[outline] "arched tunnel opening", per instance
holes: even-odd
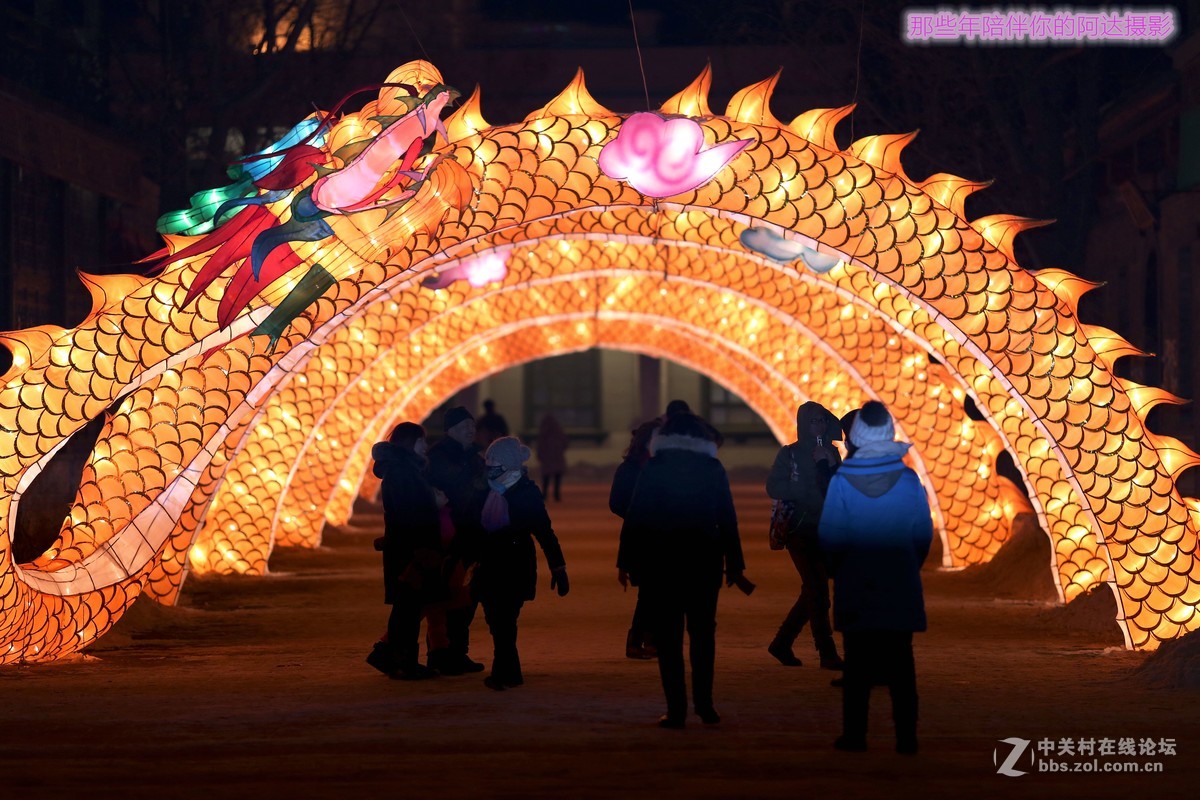
[[[253,197],[254,209],[225,224],[213,209],[187,245],[173,239],[154,275],[89,278],[95,310],[76,331],[19,333],[23,356],[3,402],[22,424],[20,441],[0,461],[10,477],[47,466],[90,395],[132,397],[94,444],[97,459],[120,453],[76,507],[81,548],[65,569],[27,569],[11,596],[28,592],[38,608],[20,613],[63,620],[94,591],[109,616],[125,608],[127,590],[170,603],[190,570],[263,575],[274,546],[319,546],[322,526],[348,517],[368,466],[370,448],[393,419],[426,417],[442,397],[512,366],[598,347],[679,360],[743,397],[781,442],[789,439],[800,399],[815,399],[837,413],[877,398],[891,409],[929,497],[946,567],[987,562],[1005,545],[1013,518],[1029,501],[1053,544],[1050,566],[1059,600],[1072,600],[1096,584],[1119,587],[1128,646],[1149,647],[1194,626],[1194,501],[1179,497],[1174,477],[1198,458],[1181,443],[1144,431],[1144,415],[1163,393],[1110,378],[1111,363],[1131,347],[1110,332],[1076,323],[1080,280],[1058,269],[1030,273],[1015,264],[1011,243],[1026,221],[1001,215],[968,222],[962,200],[979,185],[945,174],[914,183],[898,162],[909,136],[870,136],[843,150],[831,133],[846,109],[814,109],[785,126],[766,111],[773,80],[742,90],[725,117],[708,113],[705,74],[661,110],[725,158],[704,181],[669,192],[643,192],[636,178],[603,165],[642,124],[665,129],[662,116],[613,114],[588,96],[581,74],[561,96],[517,124],[491,126],[479,115],[477,96],[445,120],[444,144],[394,210],[334,204],[310,224],[286,215],[312,211],[300,185]],[[364,151],[380,100],[312,139],[338,160]],[[250,245],[261,227],[264,246],[292,242],[290,254],[261,276]],[[87,612],[63,628],[84,637],[102,634],[109,617]],[[1024,493],[1000,479],[1006,448],[1023,476]],[[406,66],[418,85],[442,86],[424,62]],[[315,118],[294,130],[297,141],[322,129]],[[50,435],[34,419],[72,419]],[[57,383],[38,393],[44,363]]]
[[[531,360],[464,386],[420,419],[432,443],[442,436],[442,416],[449,407],[462,405],[479,417],[487,400],[505,415],[510,433],[520,437],[535,450],[528,469],[535,480],[540,470],[536,450],[538,421],[546,411],[556,412],[566,420],[572,443],[568,453],[569,481],[608,482],[628,444],[630,430],[640,422],[662,414],[668,401],[681,399],[720,430],[725,440],[719,454],[732,480],[760,493],[779,446],[795,440],[795,425],[789,418],[775,435],[769,422],[736,390],[700,370],[665,357],[657,358],[631,351],[593,347],[583,351]],[[1013,591],[1037,599],[1056,596],[1053,581],[1041,565],[1050,560],[1048,538],[1031,512],[1021,520],[1022,563],[1040,573],[1037,585],[1030,594],[1017,578],[1008,579]],[[986,450],[986,440],[975,440],[966,455],[970,462],[990,465],[1015,495],[1028,498],[1026,480],[1006,449],[994,456]],[[353,510],[377,517],[377,482],[367,470]],[[933,569],[944,566],[942,537],[936,537],[926,567]],[[969,420],[987,423],[970,395],[962,395],[962,407]],[[852,410],[853,404],[837,399],[826,401],[839,417]],[[390,417],[384,431],[404,420]],[[795,404],[786,412],[794,417]],[[1031,560],[1027,553],[1036,551],[1037,556]],[[821,376],[808,376],[818,383]]]

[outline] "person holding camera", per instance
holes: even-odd
[[[668,418],[650,442],[651,456],[642,470],[625,513],[618,553],[618,580],[627,587],[630,573],[639,576],[641,598],[648,606],[668,712],[657,723],[664,728],[684,728],[687,711],[687,690],[684,671],[683,644],[685,625],[688,634],[694,711],[706,725],[721,722],[713,703],[716,609],[723,573],[727,583],[749,593],[754,587],[743,575],[745,568],[735,509],[725,468],[717,458],[710,426],[693,414],[681,413]]]

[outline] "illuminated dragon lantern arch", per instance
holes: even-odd
[[[963,198],[983,185],[940,173],[918,183],[905,176],[897,157],[912,135],[866,137],[841,150],[832,130],[850,108],[813,110],[784,125],[768,109],[774,78],[739,91],[721,116],[707,108],[708,70],[655,113],[613,114],[588,96],[581,73],[562,94],[518,124],[491,126],[480,115],[477,93],[442,121],[453,94],[434,67],[418,60],[397,69],[357,113],[312,115],[276,144],[232,167],[233,184],[194,196],[191,208],[159,220],[166,242],[146,276],[83,277],[94,297],[93,312],[73,330],[42,327],[3,335],[14,360],[0,387],[0,663],[53,660],[103,635],[140,593],[173,602],[188,570],[262,574],[273,545],[315,546],[325,521],[344,522],[369,466],[369,448],[397,418],[421,419],[454,390],[510,365],[599,345],[668,357],[707,373],[744,397],[785,440],[798,402],[810,398],[840,410],[877,397],[892,409],[930,496],[947,566],[986,562],[1009,537],[1011,519],[1028,501],[995,472],[995,458],[1007,448],[1024,476],[1030,501],[1053,545],[1052,573],[1065,601],[1103,582],[1113,588],[1128,646],[1149,649],[1200,626],[1199,504],[1178,494],[1174,480],[1199,459],[1185,445],[1146,430],[1145,413],[1171,395],[1115,378],[1113,360],[1138,351],[1114,333],[1076,320],[1077,298],[1092,285],[1061,270],[1025,271],[1013,261],[1012,238],[1033,222],[1004,215],[966,222]],[[69,514],[50,548],[25,564],[13,561],[19,505],[65,441],[97,433]],[[968,394],[986,419],[977,422],[963,408]]]

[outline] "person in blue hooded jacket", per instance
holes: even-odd
[[[875,684],[888,686],[891,694],[897,753],[914,754],[917,750],[916,730],[918,701],[911,634],[927,629],[920,570],[932,543],[932,521],[927,496],[915,472],[901,461],[910,444],[894,441],[894,422],[884,405],[873,400],[862,407],[851,428],[850,439],[855,449],[830,480],[819,526],[819,542],[834,580],[833,627],[844,635],[843,733],[833,745],[840,750],[865,751],[870,689]]]

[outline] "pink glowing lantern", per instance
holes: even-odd
[[[622,125],[616,137],[602,148],[598,161],[601,170],[610,178],[625,181],[644,195],[657,198],[666,197],[691,191],[708,182],[753,140],[739,140],[727,142],[704,149],[703,128],[690,118],[665,118],[649,111],[631,115]]]
[[[507,261],[509,254],[508,250],[495,250],[479,254],[423,281],[422,286],[431,289],[444,289],[456,281],[465,279],[472,287],[479,288],[491,283],[502,281],[508,273]]]

